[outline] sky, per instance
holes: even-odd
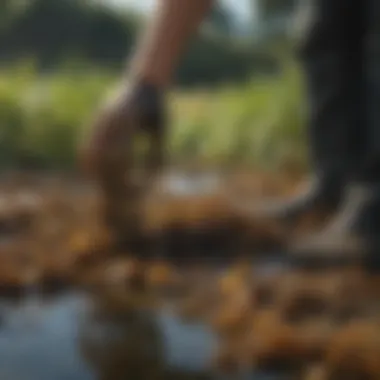
[[[237,17],[243,21],[250,19],[251,8],[250,6],[251,0],[220,0],[226,4]],[[154,4],[155,0],[106,0],[112,2],[118,5],[123,5],[137,7],[143,10],[148,10]]]

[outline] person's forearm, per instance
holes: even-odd
[[[190,38],[196,31],[211,7],[213,0],[158,0],[154,15],[141,39],[131,63],[131,69],[130,73],[133,77],[142,79],[154,85],[161,87],[167,86],[170,82],[184,48]]]

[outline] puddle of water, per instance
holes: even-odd
[[[81,360],[77,345],[78,330],[77,326],[79,315],[83,302],[79,297],[66,297],[54,302],[50,302],[33,308],[29,302],[18,305],[2,304],[2,324],[0,330],[0,378],[5,380],[9,379],[20,380],[31,380],[38,379],[45,380],[53,379],[57,380],[76,379],[90,380],[94,378],[90,368]]]
[[[160,188],[163,192],[178,196],[185,196],[202,195],[211,194],[218,190],[223,183],[219,175],[216,174],[206,173],[199,174],[199,173],[193,175],[181,173],[169,173],[161,179],[160,184]]]
[[[253,379],[252,374],[230,378],[208,373],[210,361],[218,343],[216,338],[204,324],[184,323],[169,306],[156,312],[138,311],[134,310],[116,314],[84,294],[74,293],[43,299],[37,289],[27,292],[24,300],[12,302],[0,299],[0,380],[121,380],[127,379],[142,380],[196,380],[209,379],[234,380]],[[260,273],[265,276],[274,274],[283,267],[268,262],[260,266]],[[274,378],[260,375],[254,379]]]
[[[212,354],[217,344],[217,341],[210,331],[203,324],[190,324],[184,325],[172,310],[165,310],[158,315],[158,320],[164,336],[165,348],[169,365],[182,368],[189,370],[201,370],[207,367],[212,359]]]
[[[32,303],[12,304],[0,301],[0,379],[5,380],[57,380],[134,379],[138,380],[161,379],[207,379],[205,372],[216,342],[211,333],[203,326],[183,324],[170,310],[165,310],[157,315],[136,313],[124,318],[113,318],[106,313],[96,314],[90,300],[80,294],[70,294],[48,301],[39,301],[37,306],[35,299]]]

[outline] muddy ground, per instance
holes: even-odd
[[[99,200],[94,187],[76,179],[60,176],[35,176],[23,173],[9,175],[0,182],[0,355],[0,379],[11,379],[159,379],[248,378],[270,374],[280,378],[318,380],[380,379],[380,323],[379,315],[380,277],[366,274],[358,267],[327,269],[311,272],[289,268],[280,256],[289,241],[318,227],[323,222],[323,215],[307,215],[292,232],[270,221],[256,218],[249,211],[255,204],[297,192],[305,182],[299,179],[255,173],[240,172],[222,179],[214,174],[197,175],[171,174],[148,196],[142,210],[143,244],[114,248],[111,235],[98,220]]]

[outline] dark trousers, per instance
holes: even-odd
[[[360,177],[365,169],[374,165],[376,157],[380,158],[380,4],[380,0],[310,0],[305,6],[309,7],[308,18],[299,49],[299,55],[304,71],[309,101],[308,120],[311,157],[317,177],[329,180],[345,182]],[[376,174],[380,179],[380,173]]]

